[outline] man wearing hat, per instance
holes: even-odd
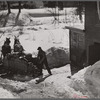
[[[40,75],[43,75],[42,71],[43,67],[44,64],[49,74],[52,75],[52,74],[48,65],[47,58],[45,53],[42,49],[41,47],[38,47],[37,51],[38,49],[38,55],[39,63],[38,67],[40,71]]]

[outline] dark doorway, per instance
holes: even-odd
[[[78,29],[71,29],[70,32],[70,56],[71,66],[71,70],[72,74],[73,74],[80,70],[84,68],[85,64],[84,66],[86,60],[86,56],[85,43],[85,34],[82,30]]]
[[[89,65],[92,65],[99,60],[100,60],[100,43],[96,43],[96,41],[93,45],[89,46]]]

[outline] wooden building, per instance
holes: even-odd
[[[97,1],[93,2],[89,2],[85,3],[85,7],[86,11],[85,12],[85,27],[86,41],[87,58],[87,64],[90,65],[94,64],[96,61],[100,60],[100,25],[99,12],[100,14],[99,9],[99,2],[95,2]]]
[[[93,64],[99,60],[100,60],[100,10],[99,12],[100,6],[99,1],[81,1],[81,4],[83,4],[85,9],[85,29],[83,30],[78,29],[70,27],[65,27],[70,30],[70,58],[72,67],[72,69],[74,65],[78,70],[79,70],[86,66],[91,65]],[[73,7],[75,7],[76,4],[76,8],[80,2],[78,1],[74,1],[74,2],[72,1],[67,3],[67,0],[66,3],[63,4],[66,4],[66,8],[67,6],[70,7],[68,6]],[[75,6],[74,4],[75,2]]]

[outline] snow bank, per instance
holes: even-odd
[[[82,98],[82,96],[86,96],[81,93],[83,92],[77,91],[71,87],[70,88],[71,81],[72,83],[71,79],[69,79],[67,78],[67,74],[65,73],[62,74],[60,74],[53,76],[49,77],[46,79],[44,84],[46,85],[44,86],[51,86],[52,85],[55,89],[56,92],[60,97],[65,98]]]
[[[24,92],[28,93],[28,92],[30,93],[31,91],[35,91],[34,89],[42,88],[39,90],[41,90],[43,94],[40,94],[45,96],[43,97],[47,97],[51,98],[49,97],[58,98],[89,98],[92,96],[88,93],[90,93],[87,87],[87,85],[84,79],[84,75],[87,69],[91,67],[92,66],[83,69],[78,72],[79,73],[74,74],[71,78],[66,78],[69,76],[71,76],[70,64],[67,65],[59,68],[55,68],[51,70],[53,75],[52,75],[48,77],[43,81],[39,84],[35,84],[35,83],[38,78],[30,80],[29,82],[22,82],[14,81],[6,79],[0,79],[0,85],[1,87],[5,87],[5,89],[9,90],[15,93],[19,93],[19,94]],[[43,70],[43,73],[44,77],[49,74],[48,73],[47,70]],[[36,90],[36,91],[40,92],[37,90]]]
[[[95,64],[88,68],[85,74],[85,79],[87,87],[91,96],[91,97],[96,98],[100,98],[100,61],[96,62]]]
[[[15,94],[17,94],[27,90],[28,86],[28,84],[26,82],[22,83],[24,82],[15,81],[7,79],[4,79],[0,78],[0,87],[2,87],[6,90],[7,90],[12,93],[13,93],[15,97],[17,97],[19,96]]]
[[[45,80],[43,83],[46,87],[48,87],[52,85],[55,89],[55,91],[57,94],[58,95],[63,98],[89,98],[88,94],[86,92],[86,88],[84,83],[86,82],[82,81],[84,74],[83,76],[84,72],[85,74],[86,68],[83,70],[82,70],[75,75],[71,77],[73,78],[70,79],[66,77],[71,75],[70,71],[69,73],[70,69],[70,65],[66,65],[66,66],[59,68],[52,69],[52,71],[53,75],[49,77],[46,79]],[[55,72],[57,74],[54,74]],[[68,70],[69,68],[69,71]]]
[[[1,98],[5,99],[3,98],[9,99],[14,98],[12,99],[16,98],[11,92],[6,90],[7,89],[3,89],[1,86],[0,88],[0,98]]]
[[[72,81],[70,85],[70,86],[76,90],[77,91],[83,92],[82,93],[82,94],[88,97],[89,97],[88,91],[84,77],[84,75],[86,71],[88,68],[88,67],[85,68],[79,71],[71,77]]]

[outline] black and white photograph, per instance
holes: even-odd
[[[79,99],[100,98],[100,1],[84,1],[82,0],[78,1],[48,0],[30,0],[32,1],[26,0],[27,1],[21,0],[17,1],[17,0],[5,0],[0,2],[0,98],[13,99],[45,99],[45,98],[52,99],[74,99],[78,98]]]

